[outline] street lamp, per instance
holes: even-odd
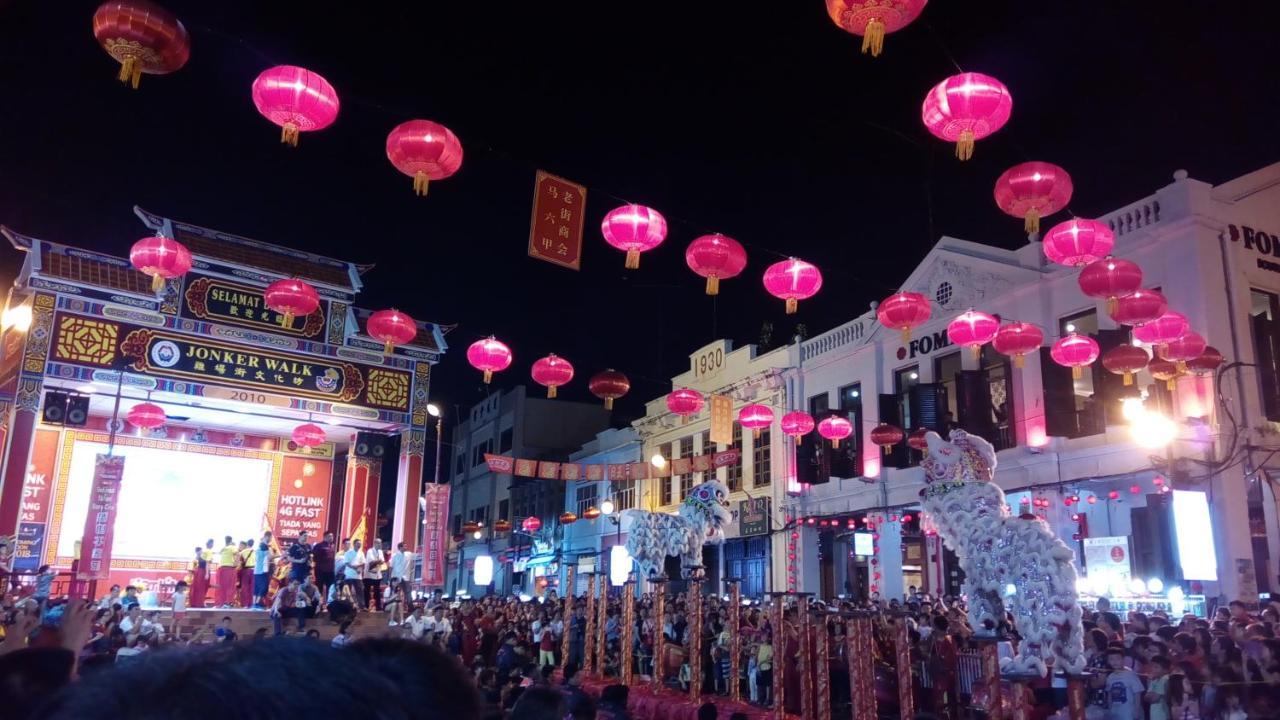
[[[667,461],[665,457],[660,453],[656,453],[649,459],[652,466],[660,470],[666,467]]]
[[[1148,449],[1159,449],[1169,446],[1177,436],[1178,426],[1173,420],[1157,412],[1143,411],[1130,420],[1130,434],[1133,441],[1141,447]]]
[[[3,315],[0,315],[0,328],[5,330],[13,329],[19,332],[26,332],[30,327],[32,320],[32,311],[30,305],[24,304],[8,307],[3,311]]]
[[[615,510],[615,505],[611,499],[606,499],[601,504],[600,508],[602,515],[609,516],[613,514]]]

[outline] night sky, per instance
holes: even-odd
[[[915,24],[887,38],[884,56],[873,60],[828,19],[822,0],[759,2],[403,2],[399,3],[167,2],[192,34],[192,60],[174,76],[145,76],[136,93],[115,82],[116,64],[97,46],[89,26],[96,2],[32,1],[0,3],[0,221],[23,233],[122,255],[144,232],[131,206],[253,238],[378,266],[365,275],[364,307],[398,306],[415,317],[459,326],[448,338],[453,349],[434,377],[433,396],[466,407],[485,392],[462,356],[471,341],[492,332],[512,345],[517,359],[498,386],[525,382],[530,362],[552,351],[576,364],[579,378],[562,395],[586,400],[585,378],[608,365],[630,374],[634,389],[620,414],[636,414],[643,401],[670,391],[669,377],[687,367],[686,354],[719,336],[752,343],[769,320],[779,341],[803,322],[814,335],[856,316],[902,281],[941,234],[1012,248],[1026,241],[1021,224],[993,206],[991,184],[1009,165],[1032,159],[1061,163],[1075,178],[1072,212],[1090,217],[1120,207],[1169,182],[1175,168],[1215,184],[1280,159],[1274,25],[1258,3],[1123,2],[1119,3],[934,0]],[[1014,97],[1013,120],[962,164],[918,120],[923,94],[958,67],[1000,77]],[[262,68],[283,63],[302,65],[329,78],[343,102],[337,123],[289,150],[251,104],[249,85]],[[575,273],[525,257],[534,172],[540,168],[587,185],[590,191],[583,270]],[[453,128],[466,149],[462,170],[420,199],[384,155],[389,128],[418,116]],[[672,224],[668,241],[632,272],[599,235],[599,219],[624,199],[657,207]],[[691,238],[713,230],[745,243],[751,264],[713,303],[682,259]],[[823,291],[790,319],[759,284],[763,267],[790,253],[817,263],[827,278]],[[5,250],[0,276],[7,287],[21,256]]]

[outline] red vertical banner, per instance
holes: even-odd
[[[275,531],[285,538],[297,537],[301,531],[308,531],[313,539],[321,537],[328,526],[328,508],[332,471],[331,460],[284,456],[282,466],[282,479],[275,517]]]
[[[446,484],[427,484],[424,488],[424,498],[425,502],[422,547],[422,586],[427,587],[443,587],[445,583],[448,541],[448,516],[450,493],[450,486]]]
[[[78,580],[105,580],[109,575],[114,528],[125,457],[99,454],[96,458],[94,474],[82,542],[78,574]]]
[[[528,253],[531,257],[575,270],[580,269],[582,250],[583,227],[586,199],[586,188],[540,170],[536,176]]]

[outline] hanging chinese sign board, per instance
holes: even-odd
[[[262,288],[241,284],[217,278],[196,276],[188,279],[184,295],[185,301],[181,314],[185,317],[238,326],[312,339],[322,339],[326,323],[327,301],[322,300],[319,308],[310,315],[292,318],[287,326],[284,322],[284,314],[266,308]]]
[[[540,170],[536,176],[528,254],[531,257],[575,270],[580,270],[586,197],[586,188]]]
[[[98,454],[96,458],[95,469],[86,516],[78,573],[78,580],[104,580],[109,577],[115,522],[125,457]]]
[[[718,394],[712,394],[710,398],[711,419],[710,424],[710,440],[714,443],[731,446],[733,442],[734,415],[732,398],[728,395]]]
[[[739,537],[766,535],[770,533],[770,512],[771,506],[769,497],[757,497],[739,502]]]

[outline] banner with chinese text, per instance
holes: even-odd
[[[424,519],[421,556],[422,560],[422,575],[421,582],[424,587],[444,587],[445,581],[449,536],[448,518],[450,491],[450,485],[429,483],[424,488]]]
[[[125,457],[99,454],[96,458],[94,474],[81,547],[81,553],[77,577],[81,580],[106,580],[109,576],[115,522]]]
[[[583,226],[586,198],[586,188],[540,170],[536,176],[528,253],[531,257],[575,270],[580,268],[582,252]]]

